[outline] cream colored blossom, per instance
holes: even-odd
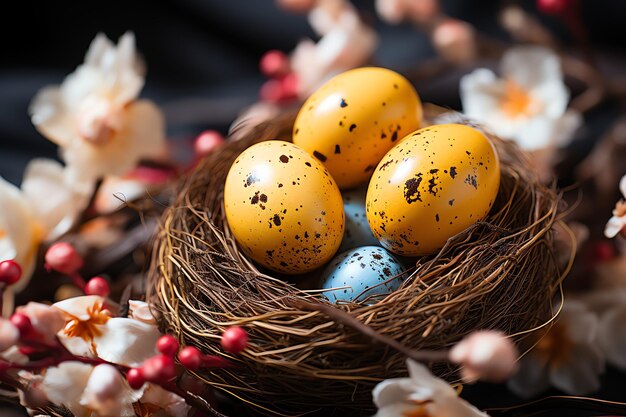
[[[481,123],[503,138],[514,140],[524,149],[533,150],[566,145],[572,138],[574,133],[582,123],[582,115],[572,110],[568,110],[569,92],[565,85],[558,56],[546,48],[537,46],[517,46],[504,53],[500,66],[500,79],[490,69],[480,68],[462,78],[460,91],[464,114]]]
[[[57,303],[53,306],[62,311],[66,317],[65,327],[58,333],[59,340],[73,355],[88,357],[97,357],[112,363],[134,367],[138,366],[145,360],[157,354],[156,347],[156,341],[161,336],[155,324],[151,324],[131,318],[114,317],[107,308],[105,299],[98,296],[85,296],[66,299]]]
[[[134,417],[135,413],[132,404],[140,398],[142,393],[131,389],[126,381],[112,365],[99,365],[95,368],[91,365],[78,362],[63,362],[56,367],[48,368],[45,373],[41,387],[52,403],[65,406],[72,412],[75,417]]]
[[[20,190],[0,177],[0,261],[14,259],[23,269],[22,279],[13,288],[18,292],[26,286],[34,269],[38,248],[43,241],[54,239],[69,230],[88,203],[94,186],[91,182],[75,181],[64,167],[56,161],[44,159],[35,159],[28,164]]]
[[[131,32],[121,37],[117,47],[101,33],[94,39],[85,57],[85,62],[66,78],[60,86],[53,86],[43,89],[33,100],[30,110],[32,122],[42,134],[61,147],[61,153],[71,172],[77,178],[96,179],[105,175],[122,175],[134,167],[141,158],[157,155],[164,143],[164,121],[161,112],[151,101],[136,100],[144,83],[143,69],[135,51],[135,38]]]
[[[567,299],[558,319],[530,352],[519,361],[519,371],[509,382],[509,387],[517,394],[524,397],[530,397],[540,394],[551,386],[571,395],[579,395],[592,393],[600,388],[600,375],[605,369],[605,356],[597,342],[597,337],[600,323],[597,315],[588,309],[586,305],[577,300]]]
[[[373,53],[378,41],[377,37],[374,31],[362,22],[357,10],[347,0],[321,0],[311,11],[309,15],[309,22],[321,39],[316,43],[310,40],[300,42],[290,57],[291,66],[298,79],[298,95],[305,98],[329,78],[339,73],[365,64]]]
[[[378,411],[375,417],[396,417],[409,416],[432,417],[489,417],[460,398],[452,387],[444,381],[432,375],[425,366],[409,359],[407,365],[409,372],[409,378],[398,378],[385,380],[377,385],[373,391],[373,399]]]
[[[617,203],[612,216],[607,223],[604,231],[605,237],[612,238],[618,235],[626,225],[626,203],[622,200]],[[621,193],[624,198],[626,198],[626,175],[621,178],[619,185],[619,188]]]

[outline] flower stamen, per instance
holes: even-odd
[[[527,116],[532,113],[532,109],[533,101],[528,91],[524,90],[519,84],[512,80],[505,80],[505,90],[501,100],[501,109],[508,117],[513,118]]]
[[[98,326],[105,325],[111,316],[109,311],[105,309],[102,301],[98,301],[86,310],[89,317],[87,320],[81,320],[77,317],[73,316],[68,320],[62,332],[70,338],[74,337],[78,337],[82,339],[86,342],[90,342],[95,352],[94,338],[102,335],[102,331]]]

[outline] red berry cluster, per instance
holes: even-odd
[[[296,74],[291,71],[288,57],[281,51],[275,50],[271,50],[264,54],[260,61],[260,69],[262,73],[270,79],[263,84],[260,91],[260,96],[261,100],[272,103],[279,103],[289,101],[297,98],[297,94],[298,80]]]
[[[160,354],[145,360],[140,367],[130,369],[125,376],[132,389],[139,389],[146,381],[162,385],[171,382],[177,375],[174,359],[176,355],[181,365],[187,369],[193,371],[203,368],[222,368],[232,366],[229,361],[218,356],[204,354],[194,347],[188,346],[181,349],[177,340],[172,335],[164,335],[157,340],[156,347]],[[248,345],[248,334],[240,327],[236,326],[227,329],[223,334],[221,340],[222,347],[229,353],[236,354],[242,352]]]

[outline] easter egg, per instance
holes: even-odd
[[[500,176],[499,158],[490,140],[479,130],[460,124],[434,125],[420,130],[405,138],[385,155],[376,169],[369,184],[366,200],[367,219],[374,234],[383,246],[396,254],[410,256],[430,254],[441,248],[448,239],[485,217],[494,203],[499,188]]]
[[[328,81],[309,97],[303,105],[295,121],[293,132],[293,142],[325,164],[341,189],[345,189],[357,186],[366,182],[380,160],[399,139],[419,128],[422,114],[421,102],[413,86],[401,75],[388,69],[371,67],[355,69],[341,73]]]
[[[344,214],[341,194],[335,182],[325,167],[303,150],[289,142],[279,141],[265,141],[249,147],[234,162],[227,176],[224,191],[224,208],[229,228],[244,253],[260,264],[272,270],[289,274],[304,273],[319,267],[332,258],[341,243],[344,230]]]
[[[367,188],[362,186],[361,188],[342,192],[345,217],[345,230],[342,242],[338,251],[343,252],[349,249],[362,246],[379,246],[379,242],[373,234],[367,221],[365,204]]]
[[[321,289],[334,289],[330,291],[326,291],[322,294],[331,302],[344,301],[362,301],[371,296],[388,294],[398,289],[404,277],[400,274],[404,272],[403,266],[384,248],[377,246],[366,246],[353,249],[342,253],[334,258],[324,271],[321,278]]]

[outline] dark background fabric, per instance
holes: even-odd
[[[268,49],[292,50],[301,38],[314,36],[304,16],[290,14],[277,8],[272,0],[168,0],[48,1],[20,0],[3,10],[0,27],[0,175],[19,185],[25,164],[34,157],[57,157],[56,147],[39,135],[31,124],[27,112],[29,102],[39,89],[48,84],[57,84],[80,64],[91,41],[99,31],[116,41],[127,29],[135,32],[138,49],[144,57],[148,68],[146,84],[141,96],[154,100],[165,110],[170,140],[185,143],[204,129],[213,128],[226,132],[228,126],[242,108],[256,101],[259,88],[264,80],[258,70],[259,57]],[[376,64],[402,71],[414,67],[435,53],[427,37],[408,24],[392,27],[380,21],[375,15],[373,1],[354,1],[363,11],[364,18],[376,27],[380,35],[380,43],[374,58]],[[583,16],[596,50],[612,72],[626,72],[625,30],[626,2],[617,0],[584,0]],[[506,2],[490,0],[445,0],[441,3],[448,14],[467,20],[486,33],[506,39],[506,35],[497,25],[497,13]],[[423,100],[452,108],[459,108],[458,81],[464,70],[433,79],[417,87]],[[586,116],[586,125],[574,146],[579,158],[593,146],[594,141],[617,115],[617,109],[609,104]],[[479,407],[493,407],[521,403],[501,385],[480,384],[465,389],[464,395]],[[596,397],[614,400],[626,400],[626,376],[610,368],[603,380],[603,389]],[[571,41],[563,25],[554,17],[540,16],[567,44]],[[551,415],[590,415],[586,410],[574,409],[547,409]],[[534,1],[522,1],[522,5],[529,10],[534,10]]]

